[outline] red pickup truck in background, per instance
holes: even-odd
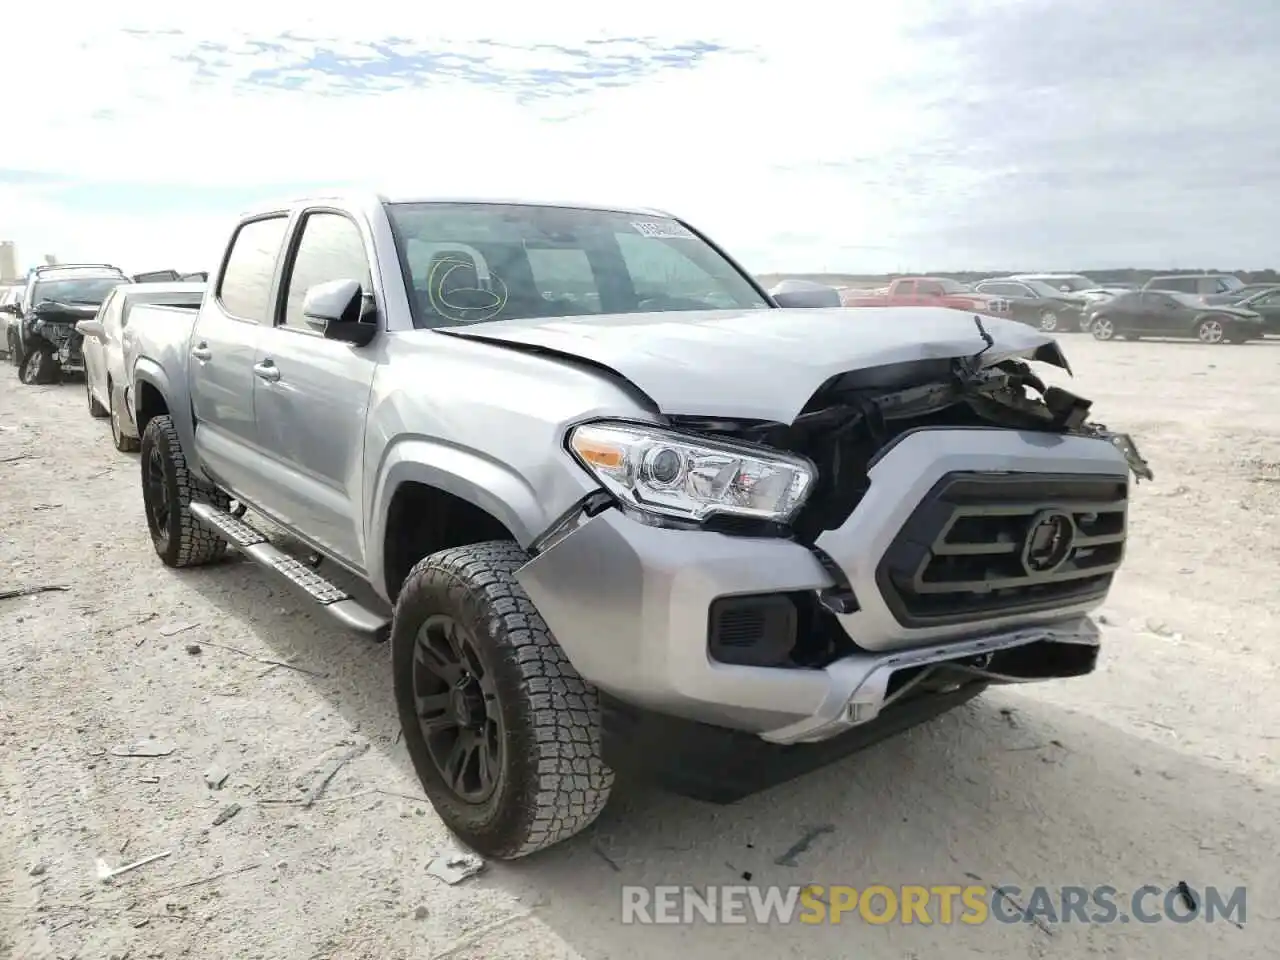
[[[922,306],[939,306],[992,315],[1008,315],[1010,302],[1001,298],[974,292],[966,284],[947,278],[921,277],[905,277],[893,280],[887,288],[867,291],[847,290],[842,295],[842,304],[847,307]]]

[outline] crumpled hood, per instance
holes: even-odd
[[[647,394],[665,414],[735,417],[792,422],[822,383],[840,373],[919,360],[972,356],[986,347],[971,313],[953,309],[929,307],[901,307],[883,309],[781,309],[700,311],[505,320],[438,329],[439,333],[583,359],[613,370]],[[1055,339],[1020,323],[983,316],[981,323],[995,343],[982,357],[987,364],[1015,356],[1045,361],[1071,371]]]
[[[92,304],[68,304],[59,302],[45,301],[35,305],[32,310],[33,319],[44,322],[65,323],[74,323],[84,319],[90,319],[96,316],[100,305]]]

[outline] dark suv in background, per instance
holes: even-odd
[[[64,372],[83,372],[82,335],[75,330],[77,322],[94,316],[113,287],[130,282],[130,277],[117,267],[107,264],[60,264],[33,268],[16,300],[0,307],[0,311],[8,322],[7,339],[10,359],[17,366],[19,377],[26,384],[56,384]]]
[[[1246,285],[1238,277],[1228,274],[1184,274],[1153,277],[1143,285],[1143,290],[1183,293],[1200,297],[1206,304],[1225,304],[1233,302],[1240,297]]]
[[[1009,314],[1012,319],[1037,327],[1047,333],[1081,329],[1081,318],[1089,301],[1083,296],[1066,292],[1043,281],[1038,280],[1007,278],[994,278],[979,282],[974,287],[975,292],[1006,299],[1010,306]]]

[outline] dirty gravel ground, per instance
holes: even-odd
[[[642,957],[737,958],[753,948],[788,957],[1274,957],[1280,840],[1280,706],[1275,639],[1280,618],[1280,342],[1216,348],[1170,343],[1102,344],[1067,336],[1081,391],[1095,399],[1100,420],[1135,431],[1159,476],[1136,491],[1128,565],[1104,612],[1107,649],[1099,672],[1083,680],[994,692],[893,742],[727,809],[636,788],[623,788],[597,827],[568,845],[448,887],[425,871],[448,837],[419,792],[393,718],[386,649],[345,635],[243,561],[181,574],[164,568],[150,551],[141,512],[136,458],[111,449],[107,424],[87,416],[82,385],[28,388],[0,368],[0,587],[63,583],[69,589],[0,603],[0,954],[21,958],[473,958]],[[871,926],[855,919],[839,927],[638,927],[619,924],[621,884],[734,883],[748,870],[755,883],[965,884],[969,875],[1004,884],[1248,885],[1248,923],[1099,925]],[[372,747],[340,769],[313,807],[287,804],[345,744]],[[105,885],[94,876],[97,857],[115,866],[168,850],[170,855]],[[110,750],[149,738],[174,752],[160,758],[117,758]],[[807,829],[831,825],[790,868],[775,862]],[[221,790],[209,789],[203,774],[215,762],[229,773]],[[309,670],[274,667],[213,645],[218,643]],[[217,815],[235,802],[240,812],[215,827]]]

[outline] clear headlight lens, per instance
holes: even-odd
[[[803,504],[816,478],[816,469],[806,458],[656,429],[637,424],[588,423],[571,430],[567,445],[576,458],[608,491],[629,506],[646,513],[698,522],[716,513],[787,522]]]

